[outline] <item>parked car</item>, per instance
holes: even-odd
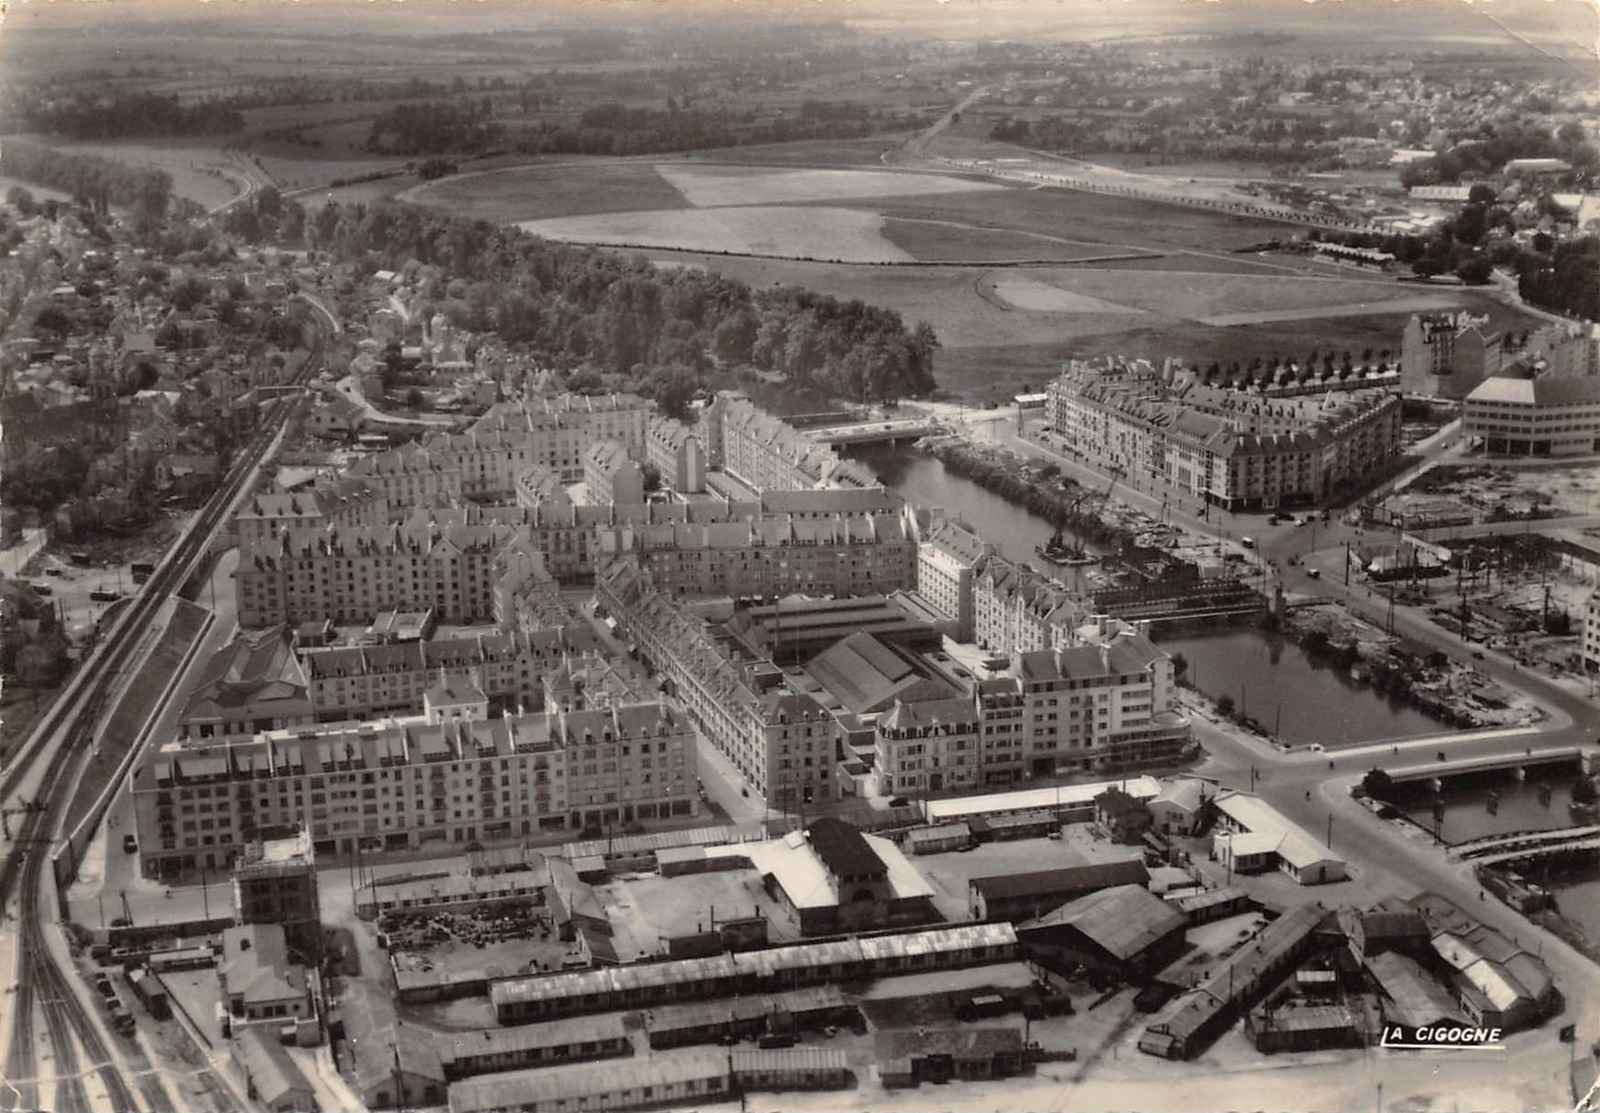
[[[138,848],[137,840],[133,834],[125,834],[123,838],[123,848],[125,853],[132,854],[137,852]]]

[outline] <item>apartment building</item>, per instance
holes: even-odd
[[[650,418],[647,433],[647,461],[657,469],[665,489],[682,494],[704,493],[705,489],[706,455],[703,443],[695,428],[673,418],[657,415]]]
[[[777,514],[732,521],[625,526],[599,530],[597,564],[616,557],[631,559],[644,569],[658,589],[676,596],[730,595],[737,598],[762,597],[792,593],[839,596],[885,593],[911,588],[916,582],[917,530],[915,519],[903,513],[800,518]]]
[[[1600,352],[1595,339],[1583,326],[1568,322],[1553,322],[1535,331],[1518,333],[1488,329],[1488,318],[1463,312],[1412,315],[1402,334],[1402,390],[1406,393],[1461,400],[1488,379],[1504,374],[1515,364],[1538,365],[1561,378],[1600,374]]]
[[[696,814],[696,735],[686,716],[664,702],[571,712],[562,711],[443,723],[418,718],[269,732],[248,741],[226,741],[186,748],[170,742],[141,761],[133,774],[132,793],[143,870],[147,876],[167,876],[184,869],[227,867],[261,831],[304,826],[318,853],[352,853],[357,849],[401,849],[468,844],[556,830],[596,830],[637,819]]]
[[[592,444],[585,453],[584,474],[587,502],[596,505],[607,505],[617,503],[628,505],[644,504],[645,500],[644,474],[640,463],[628,456],[627,450],[619,441],[609,440]]]
[[[1533,378],[1491,377],[1479,385],[1467,397],[1463,407],[1463,431],[1469,436],[1483,439],[1485,450],[1491,454],[1553,456],[1600,452],[1600,376],[1562,377],[1548,372]]]
[[[1085,603],[1063,585],[1023,564],[1016,564],[994,553],[982,559],[972,578],[972,640],[991,653],[1004,656],[1074,644],[1073,632],[1088,616]]]
[[[1024,705],[1025,759],[1033,776],[1069,771],[1117,773],[1181,759],[1192,746],[1190,723],[1179,711],[1171,659],[1141,634],[1123,628],[1104,642],[1022,654],[1011,671],[1019,682]]]
[[[956,520],[947,520],[935,526],[918,548],[917,590],[928,603],[951,623],[950,633],[958,642],[974,641],[974,587],[978,568],[994,551],[994,546],[986,542],[966,524]]]
[[[1129,626],[1114,624],[1087,633],[1094,641],[1049,650],[1021,652],[1006,675],[979,680],[960,696],[903,697],[874,724],[874,759],[881,793],[912,794],[976,788],[1068,772],[1122,772],[1181,760],[1192,748],[1191,726],[1179,708],[1170,658]]]
[[[417,611],[433,609],[441,621],[452,623],[487,622],[496,615],[494,562],[508,547],[529,545],[525,534],[506,526],[461,526],[446,528],[414,522],[377,529],[287,530],[271,541],[243,547],[234,575],[240,626],[247,628],[330,619],[336,623],[365,622],[384,610]]]
[[[1121,478],[1166,485],[1170,490],[1225,509],[1269,509],[1284,505],[1320,505],[1377,477],[1400,448],[1400,396],[1382,389],[1280,397],[1208,386],[1191,380],[1171,381],[1162,375],[1118,365],[1100,368],[1077,363],[1048,386],[1047,412],[1054,437],[1070,453]]]
[[[309,699],[319,723],[419,714],[425,692],[441,677],[469,681],[485,694],[488,700],[514,713],[523,708],[537,709],[543,706],[545,677],[573,660],[580,661],[598,651],[598,641],[587,626],[575,625],[554,628],[481,634],[470,637],[426,640],[389,645],[344,646],[301,650],[300,659],[309,682]]]
[[[722,469],[755,491],[824,487],[853,489],[877,487],[880,481],[862,464],[841,457],[835,450],[815,442],[780,419],[760,410],[747,398],[724,391],[704,411],[700,425],[709,466]]]
[[[726,757],[757,792],[778,803],[792,805],[835,797],[836,728],[823,706],[813,696],[797,691],[775,664],[741,649],[732,639],[718,638],[709,625],[651,583],[648,576],[632,563],[619,561],[598,574],[596,598],[668,685],[670,691],[705,737]]]
[[[880,794],[893,796],[976,789],[983,784],[983,709],[971,700],[960,697],[925,701],[898,702],[878,720],[875,727],[875,763]]]
[[[520,402],[496,404],[465,433],[439,433],[422,444],[410,444],[358,459],[346,473],[379,493],[390,511],[463,498],[508,501],[516,496],[519,478],[531,468],[544,467],[566,482],[583,481],[587,451],[596,443],[616,440],[634,461],[645,460],[647,424],[653,405],[631,393],[602,396],[565,394]]]
[[[348,479],[326,485],[314,491],[298,493],[265,493],[252,496],[235,515],[234,522],[240,546],[254,545],[269,541],[285,530],[302,529],[379,527],[386,521],[387,506],[382,496],[363,481]]]

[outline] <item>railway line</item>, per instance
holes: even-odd
[[[202,563],[212,538],[301,401],[293,395],[277,399],[204,508],[171,548],[141,590],[24,743],[12,754],[0,779],[0,801],[8,805],[42,756],[47,759],[30,807],[26,808],[0,867],[0,910],[20,894],[18,937],[20,952],[12,1010],[12,1033],[5,1060],[6,1087],[0,1087],[0,1108],[22,1111],[43,1108],[37,1077],[36,1012],[43,1018],[54,1056],[55,1095],[50,1107],[61,1113],[94,1113],[83,1079],[97,1073],[115,1113],[163,1109],[170,1099],[142,1052],[114,1054],[48,946],[40,910],[44,868],[54,841],[72,818],[65,814],[77,788],[76,770],[93,740],[104,707],[125,667],[134,660],[143,634],[168,598],[181,590]],[[327,334],[321,328],[293,382],[303,384],[321,366]],[[131,1059],[145,1101],[142,1106],[123,1074],[120,1059]],[[91,1064],[88,1072],[80,1071],[80,1060]]]

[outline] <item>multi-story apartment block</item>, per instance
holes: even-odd
[[[214,743],[199,749],[169,744],[146,757],[135,770],[132,791],[144,873],[157,877],[185,869],[226,867],[262,831],[304,826],[320,853],[467,844],[555,830],[601,830],[609,823],[696,814],[696,738],[687,718],[666,703],[643,703],[596,710],[545,713],[436,724],[419,718],[266,733],[251,740]]]
[[[948,520],[937,525],[919,546],[917,569],[917,590],[928,603],[952,623],[951,634],[957,641],[968,642],[974,639],[974,584],[977,570],[987,556],[994,552],[994,546],[986,542],[963,522]]]
[[[794,518],[783,514],[723,522],[622,526],[599,531],[599,561],[615,556],[636,561],[660,591],[679,596],[731,595],[742,598],[797,593],[837,596],[887,593],[915,586],[918,531],[913,517],[903,513],[825,518]]]
[[[755,491],[816,488],[871,488],[880,484],[867,468],[814,441],[780,419],[760,410],[748,398],[723,392],[704,410],[700,427],[710,465],[724,470]]]
[[[287,530],[275,540],[242,548],[235,577],[240,625],[247,628],[280,623],[295,625],[307,621],[364,622],[384,610],[419,611],[432,608],[442,622],[463,623],[492,620],[496,607],[495,560],[509,547],[529,544],[525,534],[505,526],[465,526],[442,529],[410,524],[377,529]]]
[[[545,676],[576,657],[579,661],[598,650],[597,640],[587,626],[576,626],[482,634],[471,637],[427,640],[387,645],[345,646],[302,650],[300,658],[309,681],[309,696],[317,721],[325,723],[419,714],[425,692],[442,677],[470,681],[494,703],[514,714],[543,706]]]
[[[241,507],[234,519],[240,546],[254,545],[270,541],[286,529],[381,527],[386,518],[387,504],[380,494],[359,480],[343,480],[310,492],[254,495]]]
[[[1509,370],[1513,364],[1537,365],[1560,377],[1600,374],[1600,347],[1584,327],[1567,322],[1554,322],[1534,332],[1513,333],[1488,330],[1488,319],[1463,312],[1413,315],[1402,335],[1402,388],[1406,393],[1461,400],[1482,383]]]
[[[1078,771],[1117,772],[1180,760],[1192,746],[1190,725],[1179,709],[1170,658],[1129,626],[1115,624],[1083,632],[1093,641],[1049,650],[1021,652],[1006,675],[977,681],[961,696],[904,697],[876,720],[873,759],[883,794],[920,794],[1005,784],[1028,778]]]
[[[699,434],[695,428],[675,419],[657,415],[651,418],[647,432],[647,461],[656,468],[664,487],[681,495],[705,492],[706,453]]]
[[[984,711],[971,700],[958,697],[931,701],[897,702],[890,711],[879,717],[875,729],[875,764],[880,792],[885,795],[905,795],[976,789],[982,784]]]
[[[1019,682],[1024,703],[1024,726],[1027,765],[1034,776],[1062,771],[1118,772],[1180,759],[1191,746],[1190,725],[1178,708],[1171,658],[1138,633],[1123,629],[1104,642],[1022,654],[1011,670]]]
[[[603,441],[590,446],[585,455],[584,478],[588,503],[599,505],[619,504],[636,505],[645,503],[644,475],[640,463],[628,456],[626,448],[619,441]]]
[[[596,443],[615,440],[623,445],[628,456],[637,461],[645,460],[647,425],[653,404],[632,394],[593,396],[565,394],[522,402],[496,404],[465,433],[440,433],[421,445],[412,444],[364,457],[352,464],[347,476],[361,481],[383,498],[388,510],[408,509],[454,499],[509,500],[517,495],[519,479],[532,467],[545,467],[567,483],[583,480],[587,450]]]
[[[993,553],[982,560],[972,579],[973,639],[985,649],[1000,656],[1036,651],[1074,644],[1073,632],[1087,617],[1085,603],[1063,585],[1025,565],[1013,563]]]
[[[1552,456],[1600,452],[1600,376],[1563,377],[1547,372],[1535,378],[1491,377],[1469,393],[1463,407],[1463,430],[1471,437],[1483,438],[1485,451],[1494,454]]]
[[[1168,485],[1172,490],[1227,509],[1257,509],[1291,505],[1317,505],[1380,474],[1400,447],[1400,396],[1384,389],[1269,398],[1253,392],[1215,388],[1190,380],[1173,383],[1154,373],[1135,373],[1124,367],[1094,368],[1078,363],[1049,385],[1047,411],[1054,436],[1070,452],[1115,475]]]
[[[831,799],[835,794],[836,730],[833,720],[812,696],[794,690],[773,662],[743,653],[735,641],[716,637],[709,625],[652,585],[647,575],[629,562],[618,561],[597,577],[596,598],[654,667],[705,737],[730,760],[754,790],[781,806],[795,807],[814,799]]]

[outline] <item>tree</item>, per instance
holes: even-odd
[[[1232,719],[1236,709],[1235,701],[1231,695],[1224,694],[1216,699],[1216,709],[1219,716],[1224,719]]]
[[[1187,673],[1189,666],[1186,656],[1183,653],[1179,652],[1173,654],[1171,658],[1175,677],[1181,677]]]
[[[1455,273],[1466,285],[1484,285],[1489,283],[1493,270],[1493,265],[1487,256],[1479,255],[1466,260],[1457,267]]]

